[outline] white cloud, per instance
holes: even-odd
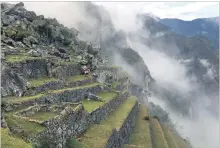
[[[177,18],[185,20],[190,20],[198,18],[209,17],[215,17],[219,15],[219,3],[217,2],[93,2],[99,5],[102,5],[108,9],[114,10],[122,13],[124,11],[133,12],[131,11],[137,12],[148,13],[152,13],[161,18]]]

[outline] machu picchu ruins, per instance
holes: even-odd
[[[111,62],[108,58],[109,51],[102,49],[102,44],[97,45],[80,39],[77,35],[81,32],[74,28],[69,28],[63,25],[53,18],[48,18],[42,15],[38,15],[33,11],[26,9],[24,3],[22,2],[15,4],[5,3],[1,3],[1,140],[2,148],[113,148],[191,148],[189,141],[180,136],[177,132],[161,122],[159,117],[151,114],[148,107],[147,97],[150,97],[150,90],[151,84],[155,81],[151,76],[149,71],[144,62],[138,54],[130,48],[120,47],[120,52],[124,57],[125,61],[134,67],[134,71],[139,74],[137,83],[130,72],[127,71],[124,67]],[[115,42],[119,41],[114,35]]]

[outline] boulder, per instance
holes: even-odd
[[[2,97],[7,96],[11,96],[15,95],[18,96],[22,96],[22,95],[27,89],[27,81],[23,76],[19,74],[14,72],[14,71],[9,68],[2,65],[1,78],[2,78],[1,85],[1,95]]]
[[[40,53],[34,50],[30,50],[28,53],[30,56],[35,57],[40,57],[42,55]]]
[[[2,19],[2,24],[5,26],[7,26],[11,24],[15,21],[15,17],[13,16],[5,15]]]

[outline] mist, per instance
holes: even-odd
[[[171,108],[164,99],[162,95],[152,93],[152,97],[148,100],[160,106],[168,112],[172,121],[177,124],[177,130],[183,137],[187,137],[195,148],[220,148],[219,140],[219,119],[212,115],[212,113],[205,109],[210,104],[209,99],[203,92],[199,91],[199,85],[196,76],[188,76],[187,73],[188,70],[184,63],[191,58],[184,61],[175,58],[164,53],[157,49],[153,49],[146,46],[139,42],[138,38],[142,35],[148,38],[148,33],[141,34],[141,24],[136,21],[136,14],[142,13],[137,10],[134,11],[129,9],[132,5],[126,5],[123,7],[116,7],[114,3],[110,5],[98,2],[98,4],[103,6],[109,13],[116,30],[121,30],[125,31],[127,44],[141,56],[148,67],[152,77],[156,80],[159,85],[170,90],[178,90],[179,93],[185,96],[190,96],[191,92],[196,92],[198,95],[192,100],[194,108],[196,108],[196,118],[192,118],[180,116],[180,114]],[[79,28],[79,22],[88,22],[87,26],[91,28],[95,28],[98,22],[85,13],[85,8],[76,2],[25,2],[25,7],[29,10],[35,11],[38,15],[42,14],[46,17],[56,18],[61,23],[69,27]],[[136,79],[138,75],[134,70],[134,69],[127,64],[116,54],[113,61],[127,70]],[[205,67],[210,69],[207,73],[207,77],[212,77],[212,68],[208,62],[204,60],[200,61]],[[87,40],[91,40],[98,34],[92,34],[91,38],[81,37]],[[165,47],[169,46],[170,48],[177,49],[172,45],[166,43]],[[129,37],[131,35],[136,38],[135,40]],[[208,96],[211,97],[219,97],[217,96]]]

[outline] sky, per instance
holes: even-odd
[[[198,18],[214,17],[219,16],[219,3],[217,2],[93,2],[93,3],[104,6],[107,9],[115,9],[115,11],[125,11],[128,13],[134,13],[138,12],[147,13],[151,13],[161,18],[176,18],[184,20],[192,20]]]

